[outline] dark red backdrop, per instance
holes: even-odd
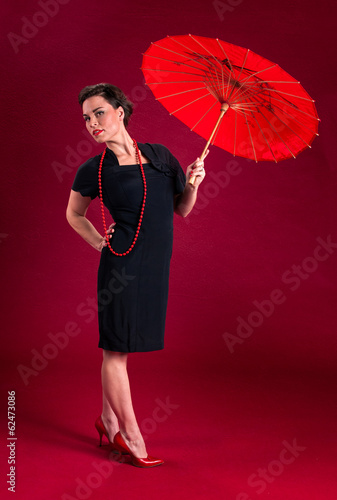
[[[17,412],[16,480],[17,498],[145,498],[221,498],[243,500],[267,497],[274,499],[336,499],[333,464],[330,458],[335,440],[333,397],[336,379],[336,304],[337,250],[336,143],[335,2],[327,1],[182,0],[159,3],[152,0],[96,3],[76,0],[19,1],[2,6],[2,118],[1,219],[0,236],[3,268],[1,353],[4,376],[2,385],[3,431],[7,429],[7,391],[16,390]],[[188,34],[215,37],[246,47],[275,62],[299,80],[315,100],[322,123],[312,147],[296,159],[277,164],[254,164],[213,147],[207,160],[207,177],[201,188],[197,207],[186,220],[176,216],[165,351],[130,356],[130,375],[137,413],[153,455],[164,455],[166,466],[146,472],[124,465],[104,473],[96,463],[112,467],[107,452],[98,451],[93,422],[100,411],[100,360],[94,301],[99,254],[81,240],[65,222],[65,209],[75,170],[87,158],[102,151],[86,134],[76,94],[84,85],[107,81],[121,87],[136,105],[129,132],[140,142],[161,142],[170,148],[184,168],[202,152],[204,141],[166,112],[144,85],[140,67],[143,53],[151,43],[167,35]],[[1,464],[1,495],[7,492],[8,449],[3,439],[4,458]],[[301,451],[293,452],[294,461],[281,461],[281,452],[296,439]],[[260,467],[268,469],[269,477],[253,483]],[[97,202],[88,214],[101,227]],[[161,420],[156,421],[158,404],[161,409]],[[176,407],[166,407],[167,397]]]

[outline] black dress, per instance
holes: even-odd
[[[185,175],[178,162],[166,147],[159,144],[139,144],[138,148],[151,162],[144,165],[147,188],[146,204],[141,229],[136,243],[132,251],[125,256],[115,256],[108,247],[103,247],[98,273],[98,293],[99,347],[107,350],[123,352],[143,352],[163,349],[169,278],[170,261],[172,252],[173,234],[174,196],[184,190],[186,180]],[[124,252],[131,246],[137,226],[143,197],[143,185],[139,165],[120,165],[113,151],[107,148],[102,170],[102,179],[103,201],[116,223],[115,230],[110,241],[113,249],[120,254]],[[98,169],[101,155],[97,155],[79,167],[72,188],[85,196],[89,196],[93,199],[98,196]]]

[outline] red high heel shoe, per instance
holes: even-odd
[[[107,438],[111,449],[113,453],[115,453],[119,454],[120,452],[114,445],[114,443],[110,441],[108,433],[103,423],[101,416],[100,416],[96,419],[95,424],[95,426],[99,434],[100,440],[100,445],[98,446],[102,446],[102,442],[103,434]],[[125,452],[122,454],[126,454]]]
[[[114,438],[114,445],[115,449],[122,453],[127,453],[131,456],[131,460],[133,465],[139,467],[146,468],[158,466],[164,463],[164,461],[160,459],[157,459],[148,455],[146,458],[139,458],[134,455],[126,444],[120,432],[118,432]]]

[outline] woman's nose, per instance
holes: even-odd
[[[89,122],[90,126],[90,127],[94,127],[97,126],[97,119],[98,118],[94,117],[92,119],[91,118]]]

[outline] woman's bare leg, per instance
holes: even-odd
[[[137,458],[147,458],[146,448],[134,413],[127,370],[127,353],[123,353],[103,350],[102,377],[102,385],[104,395],[112,411],[108,410],[113,420],[112,426],[107,429],[111,441],[116,431],[116,422],[112,416],[113,413],[118,419],[121,433],[127,445]]]
[[[101,416],[104,426],[108,433],[110,442],[111,441],[113,441],[114,436],[119,430],[119,425],[117,417],[112,408],[103,391],[103,403],[102,412]]]

